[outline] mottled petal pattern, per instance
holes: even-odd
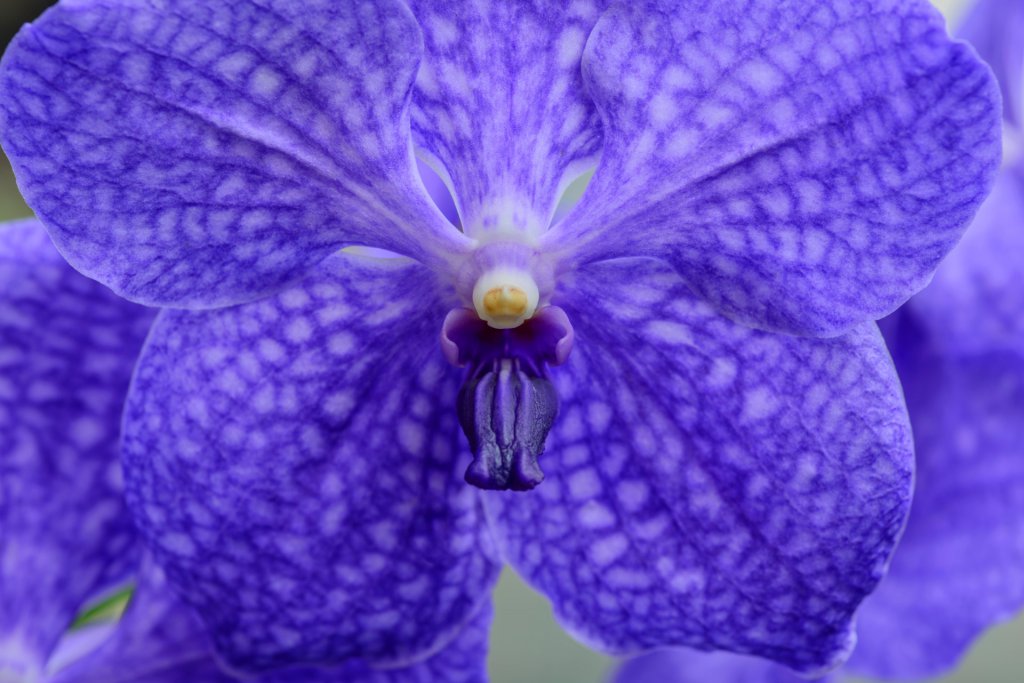
[[[910,431],[894,370],[875,325],[862,326],[842,337],[822,341],[758,332],[727,320],[691,294],[673,271],[655,261],[637,259],[597,265],[581,271],[556,300],[574,322],[577,342],[568,362],[551,373],[563,405],[541,463],[547,477],[532,495],[486,494],[503,553],[524,577],[552,600],[557,618],[583,642],[619,655],[675,644],[757,654],[811,674],[838,663],[853,645],[852,614],[881,577],[908,511],[912,473]]]
[[[1000,158],[998,87],[969,46],[948,40],[938,11],[919,0],[837,0],[829,3],[794,0],[651,0],[618,4],[602,16],[588,42],[583,65],[585,79],[603,117],[606,139],[600,165],[576,212],[543,237],[542,247],[562,250],[570,263],[644,254],[667,259],[696,292],[730,317],[767,329],[828,336],[892,311],[925,283],[940,259],[952,248],[987,193]]]
[[[416,143],[451,180],[467,233],[478,236],[508,232],[535,235],[547,228],[562,190],[586,167],[593,164],[600,150],[601,128],[597,113],[584,89],[580,65],[585,42],[607,0],[530,0],[523,2],[480,2],[472,0],[411,0],[410,4],[425,33],[426,54],[416,82],[412,120]]]
[[[58,673],[51,683],[227,683],[243,680],[253,683],[487,683],[484,669],[491,612],[489,602],[450,645],[428,659],[412,666],[383,670],[372,669],[360,661],[334,669],[288,669],[253,678],[237,678],[219,666],[201,622],[197,615],[174,594],[167,583],[165,575],[155,564],[147,563],[142,570],[139,584],[113,638],[91,654]]]
[[[722,653],[707,653],[686,649],[668,649],[657,651],[629,660],[617,668],[609,683],[805,683],[808,679],[765,659]],[[831,675],[813,680],[817,683],[829,683],[838,680],[838,676]]]
[[[929,343],[938,345],[943,353],[954,355],[1006,351],[1024,354],[1024,163],[1000,172],[995,188],[955,251],[940,266],[931,284],[907,305],[929,331]]]
[[[424,192],[411,150],[407,104],[422,50],[422,38],[413,16],[399,0],[361,2],[269,0],[72,0],[61,3],[20,33],[6,52],[0,70],[0,134],[27,201],[46,222],[59,248],[76,267],[127,297],[145,303],[202,307],[245,301],[275,291],[345,244],[361,244],[389,249],[433,264],[462,249],[467,240],[448,224]]]
[[[335,669],[313,670],[309,669],[291,670],[262,676],[254,683],[487,683],[486,660],[490,624],[494,613],[488,600],[472,620],[464,626],[454,641],[428,659],[406,667],[387,669],[374,669],[361,662],[355,662]]]
[[[957,356],[948,353],[944,337],[932,336],[915,311],[916,297],[885,329],[904,387],[913,427],[917,458],[917,480],[911,517],[888,576],[861,611],[858,624],[859,644],[850,663],[852,670],[874,677],[907,679],[933,677],[953,667],[980,632],[1024,609],[1024,348]]]
[[[84,601],[124,579],[135,555],[133,526],[121,499],[122,483],[117,457],[120,418],[132,370],[154,312],[121,300],[102,286],[78,274],[64,262],[37,221],[29,220],[0,225],[0,679],[6,673],[38,674]]]
[[[978,51],[980,55],[993,69],[1002,90],[1005,120],[1019,130],[1024,122],[1024,0],[973,0],[972,8],[957,31],[959,37],[969,41]]]
[[[469,459],[454,409],[460,374],[442,358],[437,337],[447,308],[436,296],[439,288],[425,268],[400,259],[377,259],[341,254],[328,259],[302,283],[262,302],[210,312],[167,311],[158,319],[137,373],[127,411],[124,453],[129,499],[142,530],[172,582],[211,627],[218,649],[233,666],[246,669],[360,658],[398,665],[442,647],[481,605],[497,575],[474,489],[461,480]]]

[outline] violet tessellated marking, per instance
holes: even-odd
[[[149,2],[62,2],[20,33],[5,56],[0,84],[4,147],[15,167],[25,199],[50,228],[56,243],[79,270],[104,282],[124,296],[145,303],[202,307],[230,304],[268,294],[346,244],[368,244],[407,254],[428,262],[451,258],[465,243],[424,195],[407,139],[408,97],[419,59],[419,29],[401,2],[339,3],[323,0],[299,3],[156,0]]]
[[[987,192],[998,165],[1000,143],[995,85],[967,45],[949,43],[940,14],[926,3],[894,1],[786,2],[752,0],[746,2],[622,3],[603,15],[589,41],[582,71],[605,124],[605,143],[597,173],[576,213],[541,240],[547,249],[570,251],[575,262],[648,254],[669,260],[694,290],[727,314],[759,327],[813,334],[831,334],[890,312],[924,284],[940,259],[954,246]]]
[[[236,677],[222,668],[216,658],[198,616],[174,595],[161,569],[147,557],[139,569],[139,583],[131,602],[115,633],[98,648],[56,674],[50,683],[108,683],[130,679],[142,683],[231,683],[244,680],[256,683],[486,683],[485,659],[488,648],[487,635],[492,611],[488,603],[453,642],[435,655],[409,667],[376,670],[357,660],[334,668],[294,668],[275,671],[256,677]]]
[[[555,380],[567,403],[548,456],[555,473],[532,496],[498,504],[492,517],[507,559],[552,598],[563,621],[589,642],[614,651],[701,639],[709,626],[679,619],[684,614],[709,613],[705,599],[716,605],[713,646],[754,649],[806,667],[846,651],[851,611],[877,579],[903,519],[909,494],[909,435],[892,372],[876,331],[866,330],[839,340],[806,341],[754,332],[723,319],[692,298],[674,274],[663,270],[648,282],[651,264],[639,263],[621,281],[600,270],[559,302],[573,312],[598,300],[594,293],[608,280],[641,283],[616,290],[601,312],[615,317],[622,335],[639,325],[650,337],[622,340],[641,350],[625,369],[603,355],[590,362],[604,364],[599,376],[587,364],[601,332],[587,326],[594,345],[578,349]],[[349,499],[374,500],[361,486],[380,486],[382,506],[404,500],[385,458],[392,423],[398,425],[395,457],[404,464],[410,506],[424,488],[472,502],[471,490],[458,485],[460,442],[453,417],[418,390],[405,391],[395,378],[449,372],[396,351],[397,344],[430,335],[430,307],[415,299],[396,310],[378,306],[398,291],[430,292],[420,267],[339,256],[350,262],[270,301],[223,312],[166,314],[144,359],[129,411],[128,474],[145,532],[162,548],[161,559],[193,593],[192,600],[214,621],[224,647],[279,648],[327,648],[327,643],[286,640],[257,617],[298,601],[312,582],[326,591],[338,578],[328,569],[344,556],[355,560],[336,589],[342,608],[349,590],[383,591],[381,608],[399,614],[383,597],[397,595],[389,571],[407,566],[399,530],[382,549],[372,527],[368,539],[358,538],[365,519],[395,521],[395,510],[354,508]],[[662,365],[662,344],[679,344],[696,331],[724,345],[721,359],[706,360],[698,353],[691,366]],[[318,389],[339,386],[324,376],[350,367],[376,380],[362,402]],[[331,618],[320,603],[303,613],[317,622],[292,625],[292,635],[334,633],[340,617]],[[362,319],[384,311],[392,329],[364,337],[378,343],[374,353],[355,345]],[[794,395],[774,395],[764,377],[792,364]],[[417,454],[444,453],[451,449],[429,481],[417,477]],[[152,436],[187,443],[193,433],[214,441],[176,455]],[[737,593],[726,577],[746,571],[765,594]],[[448,441],[419,428],[420,415],[448,419]],[[477,531],[466,530],[463,562],[479,563]],[[665,413],[655,411],[653,377],[669,382]],[[770,623],[778,643],[756,645],[759,618]],[[812,614],[817,635],[833,642],[809,648],[806,618]],[[386,633],[397,624],[367,615],[352,628],[375,624]],[[221,609],[225,621],[241,612],[254,620],[239,627],[215,622]],[[606,596],[628,591],[630,619]],[[332,420],[361,436],[358,441],[330,435]],[[591,375],[621,387],[609,400]],[[435,500],[423,518],[446,514],[444,500]],[[692,539],[679,532],[684,519],[702,530]],[[318,551],[340,559],[295,564]],[[733,454],[729,464],[715,467],[715,449]],[[603,476],[623,483],[605,499]],[[661,555],[680,558],[670,566],[646,561]],[[672,602],[654,608],[652,595],[674,595]],[[234,641],[235,627],[262,641]],[[702,452],[705,458],[688,470],[677,467]],[[324,363],[320,353],[340,353],[342,362]],[[242,345],[228,343],[247,329],[252,336]],[[667,448],[661,462],[647,462],[657,448]],[[394,364],[381,375],[377,353]],[[326,319],[335,325],[327,335],[315,331]],[[225,355],[225,348],[248,348],[237,358]],[[806,619],[777,617],[787,607]],[[412,575],[419,585],[444,580]],[[464,510],[465,524],[484,520]],[[487,581],[461,590],[487,591]],[[649,417],[637,416],[639,406],[649,404]],[[225,458],[204,466],[204,454]],[[367,556],[386,560],[367,569]],[[160,408],[177,396],[174,412]],[[850,416],[864,402],[875,407]],[[286,532],[273,520],[288,517]],[[672,618],[670,630],[653,626]],[[777,453],[802,454],[798,462]],[[268,594],[257,586],[282,586]]]
[[[467,234],[491,241],[499,235],[536,236],[547,228],[561,192],[573,178],[594,163],[601,150],[601,126],[595,108],[585,92],[580,65],[584,45],[598,17],[608,4],[605,0],[540,1],[475,3],[470,0],[414,0],[410,4],[424,31],[426,55],[417,77],[412,118],[414,140],[452,180]]]
[[[907,680],[938,676],[952,670],[979,634],[1019,613],[1024,603],[1024,357],[1016,317],[1004,315],[1016,292],[1008,291],[1006,300],[989,287],[996,281],[991,275],[1015,267],[1014,250],[999,251],[1005,263],[991,259],[997,246],[1013,239],[1024,217],[1019,202],[1005,202],[1008,192],[996,192],[985,205],[969,237],[944,264],[933,284],[886,321],[883,327],[901,377],[914,430],[917,459],[915,497],[911,515],[887,575],[857,615],[858,646],[842,672],[884,680]],[[710,680],[732,683],[795,683],[805,679],[767,660],[682,650],[666,650],[625,663],[616,674],[615,683],[703,683]],[[948,287],[950,278],[961,282],[967,307],[934,307],[932,299]],[[1006,191],[1024,192],[1017,169],[1005,169],[999,182]],[[970,338],[946,332],[962,325],[961,317],[982,322]],[[960,281],[968,273],[975,281]]]
[[[453,641],[431,656],[410,666],[379,670],[357,660],[331,669],[285,669],[258,678],[236,677],[221,667],[199,617],[172,592],[161,569],[136,550],[133,530],[122,500],[116,438],[130,371],[146,328],[155,312],[128,303],[67,267],[36,220],[0,226],[0,358],[13,384],[4,384],[0,426],[5,426],[0,474],[0,546],[5,560],[0,575],[0,679],[30,683],[227,683],[244,680],[259,683],[484,683],[490,604],[485,604]],[[96,624],[72,631],[66,630],[87,597],[130,578],[138,582],[125,616],[116,624]],[[12,402],[11,385],[27,389],[19,402]]]
[[[917,462],[914,506],[887,576],[864,604],[858,616],[858,646],[842,672],[882,680],[912,680],[940,676],[952,670],[981,632],[1014,616],[1024,607],[1024,327],[1024,310],[1019,283],[1024,254],[1024,171],[1018,158],[1009,158],[966,236],[942,264],[929,286],[881,324],[902,382],[913,427]],[[615,675],[614,683],[797,683],[802,678],[770,661],[724,654],[709,655],[685,650],[665,650],[626,662]],[[975,5],[959,31],[992,63],[1006,97],[1004,113],[1009,138],[1019,135],[1020,75],[1024,60],[1024,42],[1014,39],[1024,31],[1024,1],[983,0]]]
[[[881,576],[909,504],[912,450],[897,380],[877,329],[870,323],[838,339],[812,340],[758,332],[726,320],[694,296],[671,270],[650,261],[632,260],[592,268],[578,276],[559,303],[577,322],[577,349],[554,378],[564,406],[545,457],[546,480],[534,496],[492,495],[485,496],[505,556],[530,583],[552,598],[559,621],[584,641],[609,652],[630,652],[670,642],[764,654],[807,671],[853,644],[849,616]]]
[[[60,257],[39,222],[28,220],[0,225],[0,487],[0,646],[0,678],[51,683],[107,683],[130,680],[148,683],[224,683],[245,680],[261,683],[433,683],[484,683],[490,604],[483,605],[453,641],[429,658],[410,666],[378,670],[356,660],[332,669],[287,669],[256,678],[238,678],[221,668],[198,616],[172,593],[159,567],[147,561],[139,562],[134,530],[124,505],[117,444],[122,406],[128,390],[128,379],[155,311],[129,303],[71,269]],[[126,615],[108,639],[106,626],[95,626],[68,634],[67,628],[86,601],[131,578],[139,581]],[[71,651],[80,656],[64,669],[54,666]]]
[[[461,480],[467,461],[454,409],[459,377],[437,349],[434,321],[445,314],[426,268],[406,262],[342,255],[331,257],[307,280],[271,299],[231,309],[201,313],[165,311],[158,320],[136,378],[126,416],[125,463],[130,502],[144,534],[173,579],[190,587],[186,597],[210,623],[220,651],[233,665],[266,669],[293,662],[341,661],[356,658],[395,664],[442,646],[474,615],[498,576],[474,490]]]

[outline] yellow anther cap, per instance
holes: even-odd
[[[538,288],[532,276],[526,271],[513,269],[497,268],[484,273],[478,280],[473,290],[473,303],[479,317],[492,327],[498,329],[509,329],[519,326],[533,315],[537,308],[539,296]]]

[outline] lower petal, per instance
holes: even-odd
[[[385,670],[373,669],[360,661],[335,669],[291,669],[267,674],[254,679],[234,676],[219,665],[202,622],[195,613],[174,594],[167,582],[165,573],[152,560],[144,563],[139,584],[130,604],[113,637],[92,653],[57,674],[50,683],[231,683],[237,681],[256,683],[451,683],[486,683],[484,668],[487,650],[487,638],[492,614],[489,602],[447,647],[423,661],[408,667]]]
[[[85,600],[124,579],[134,557],[134,532],[121,498],[122,483],[118,457],[119,423],[131,373],[154,312],[123,301],[98,284],[78,274],[64,262],[37,221],[29,220],[0,226],[0,522],[0,679],[6,668],[25,673],[41,669]]]
[[[757,332],[721,317],[690,293],[675,274],[652,261],[634,260],[595,266],[577,275],[555,302],[566,310],[576,329],[576,346],[567,363],[551,374],[564,404],[542,461],[547,479],[533,494],[487,494],[486,499],[505,556],[527,580],[552,600],[557,618],[578,638],[602,650],[622,654],[675,645],[757,654],[812,675],[839,663],[853,646],[853,613],[880,580],[905,519],[910,497],[912,458],[909,427],[897,379],[877,329],[872,324],[827,341]]]
[[[475,491],[461,480],[468,458],[454,409],[459,377],[439,353],[438,332],[446,310],[425,267],[394,259],[375,259],[344,254],[330,258],[309,278],[269,300],[225,310],[196,313],[166,311],[158,321],[137,372],[126,418],[125,459],[130,501],[143,533],[178,592],[201,613],[220,652],[233,668],[256,670],[313,663],[338,665],[354,658],[393,666],[416,660],[444,645],[484,602],[497,575]]]

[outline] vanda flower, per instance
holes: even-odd
[[[882,323],[904,386],[917,447],[917,484],[911,517],[888,576],[860,610],[858,621],[858,645],[845,671],[875,679],[911,680],[939,675],[953,667],[979,633],[1024,609],[1024,288],[1024,157],[1009,157],[993,192],[961,244],[942,265],[931,285]],[[782,667],[754,658],[667,649],[626,663],[615,676],[616,683],[792,683],[805,680]],[[1019,139],[1024,93],[1014,89],[1024,82],[1024,42],[1011,37],[1024,35],[1024,0],[985,0],[969,14],[961,33],[993,64],[1004,88],[1007,137]]]
[[[3,457],[0,475],[0,631],[0,681],[7,683],[228,683],[239,679],[221,670],[196,615],[169,591],[161,569],[141,558],[132,523],[123,501],[118,450],[121,411],[128,392],[129,377],[155,311],[127,302],[71,269],[54,249],[44,229],[34,220],[0,224],[0,453]],[[249,680],[255,683],[474,683],[483,682],[489,609],[484,609],[448,648],[412,667],[377,672],[358,661],[333,670],[291,670]],[[67,633],[70,625],[84,603],[133,578],[139,582],[126,614],[115,630],[99,625]]]
[[[226,661],[243,670],[357,658],[380,666],[417,662],[452,640],[486,603],[502,558],[550,598],[565,628],[592,646],[621,654],[672,644],[755,653],[810,673],[838,663],[852,646],[852,614],[878,581],[905,519],[911,483],[910,434],[894,371],[873,322],[922,286],[973,216],[998,168],[998,89],[970,48],[947,39],[940,16],[924,2],[571,2],[289,1],[69,0],[20,33],[3,59],[0,86],[2,137],[26,197],[73,265],[136,301],[190,309],[161,313],[139,365],[126,412],[123,454],[130,507],[171,584],[202,616]],[[428,198],[414,164],[419,154],[451,184],[464,229],[457,230]],[[549,220],[562,188],[596,163],[594,179],[576,210],[552,227]],[[385,260],[338,252],[351,244],[383,248],[406,258]]]

